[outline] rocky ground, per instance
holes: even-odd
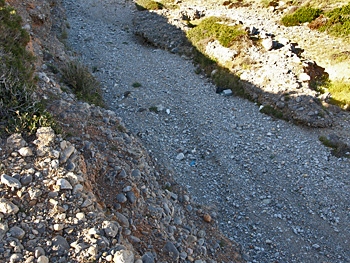
[[[349,240],[347,221],[348,179],[346,175],[349,167],[348,159],[335,157],[318,140],[319,135],[339,134],[343,139],[347,139],[348,116],[345,112],[335,111],[324,120],[332,119],[333,129],[313,129],[296,126],[284,121],[278,121],[260,113],[256,104],[234,97],[226,97],[215,93],[216,88],[204,77],[195,73],[197,69],[186,58],[158,48],[163,47],[175,53],[184,46],[179,30],[169,31],[169,25],[163,25],[168,30],[163,32],[161,23],[165,18],[138,12],[130,2],[106,1],[98,5],[95,1],[74,2],[66,1],[66,8],[71,28],[69,42],[73,49],[78,51],[86,63],[98,68],[96,75],[106,86],[106,98],[110,106],[123,120],[132,133],[139,136],[152,156],[169,170],[179,184],[186,188],[196,201],[216,210],[222,231],[231,239],[243,244],[244,258],[249,262],[346,262],[350,256],[344,244]],[[306,107],[315,100],[307,101],[301,96],[296,96],[295,101]],[[317,121],[323,118],[300,109],[305,117]],[[141,83],[141,87],[132,87],[135,82]],[[237,9],[238,14],[245,16],[241,9]],[[309,94],[311,100],[316,94]],[[309,92],[306,86],[302,90]],[[262,15],[259,24],[263,23]],[[135,37],[134,33],[143,38]]]
[[[51,127],[39,129],[35,136],[24,137],[20,134],[14,134],[0,141],[1,176],[0,187],[0,262],[36,262],[40,263],[55,262],[183,262],[243,262],[240,246],[219,232],[217,217],[214,211],[194,203],[190,195],[169,176],[167,171],[152,160],[138,139],[131,134],[114,112],[77,101],[74,95],[63,92],[54,74],[48,70],[49,66],[62,64],[68,58],[62,45],[55,36],[60,36],[63,11],[59,5],[45,1],[38,1],[34,3],[11,2],[24,18],[25,23],[24,27],[31,32],[32,39],[30,46],[37,56],[38,91],[62,128],[63,134],[56,134]]]
[[[326,123],[327,129],[313,129],[274,119],[259,112],[259,106],[244,99],[216,94],[216,89],[207,78],[197,73],[188,57],[177,55],[186,44],[182,32],[164,23],[165,18],[138,12],[132,2],[115,0],[62,1],[67,15],[67,21],[62,21],[62,11],[56,1],[48,2],[41,0],[33,5],[18,2],[33,38],[32,47],[44,61],[38,66],[42,96],[49,99],[49,110],[54,114],[64,130],[64,136],[56,134],[49,128],[40,129],[34,139],[13,135],[1,142],[0,261],[13,262],[130,262],[348,262],[350,255],[347,245],[349,241],[349,159],[335,156],[317,139],[322,134],[334,141],[339,139],[348,143],[349,117],[346,112],[334,111],[322,119],[306,110],[300,110],[310,123]],[[56,75],[49,71],[51,63],[61,64],[67,58],[63,48],[50,34],[61,32],[68,25],[68,36],[66,43],[70,50],[86,63],[97,70],[96,75],[103,84],[109,111],[77,101],[73,95],[62,92]],[[236,13],[245,24],[244,13],[252,20],[253,14],[237,9]],[[265,23],[263,15],[253,25],[262,32],[260,25]],[[263,52],[264,58],[269,62],[273,53]],[[303,82],[298,90],[309,91]],[[177,24],[174,13],[167,15]],[[318,96],[310,91],[310,98]],[[141,87],[132,87],[137,81]],[[55,17],[60,19],[50,24]],[[193,8],[203,10],[203,6]],[[217,230],[218,225],[224,235]]]

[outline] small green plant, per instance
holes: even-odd
[[[34,68],[32,64],[36,58],[26,50],[26,46],[30,39],[28,34],[22,27],[22,20],[13,8],[6,4],[4,0],[0,0],[0,134],[16,132],[31,134],[35,132],[38,127],[45,126],[55,126],[52,116],[46,112],[42,102],[39,101],[35,93],[36,88],[35,84],[36,80],[33,76]]]
[[[153,112],[158,114],[159,112],[158,107],[154,106],[151,106],[149,109],[150,112]]]
[[[195,27],[191,29],[186,33],[193,45],[202,50],[204,46],[204,44],[211,40],[218,40],[222,46],[226,47],[230,47],[233,43],[233,42],[238,40],[242,37],[247,35],[246,31],[242,27],[241,25],[228,25],[233,21],[227,21],[226,19],[217,17],[211,17],[204,19]]]
[[[342,51],[344,52],[337,53],[332,55],[331,58],[337,62],[341,63],[342,62],[350,61],[350,51]]]
[[[122,125],[118,125],[117,128],[118,131],[124,133],[128,132],[127,131],[127,129]]]
[[[324,145],[332,149],[332,151],[331,151],[333,155],[339,158],[342,157],[350,158],[350,146],[340,140],[341,139],[336,137],[332,139],[330,137],[324,136],[320,136],[319,139],[322,143]]]
[[[179,5],[174,3],[174,0],[162,0],[160,1],[161,3],[165,8],[175,10],[173,9],[178,9],[180,8]]]
[[[288,14],[282,17],[281,21],[284,26],[295,26],[299,25],[303,23],[310,22],[317,18],[322,12],[320,9],[309,7],[301,7],[294,12],[295,13],[289,14]]]
[[[226,244],[225,240],[220,240],[219,245],[222,249],[223,248],[228,245]]]
[[[326,23],[318,29],[321,31],[325,31],[329,34],[340,37],[346,37],[350,36],[350,2],[349,4],[342,7],[336,8],[331,11],[325,13],[325,16],[328,18]]]
[[[141,11],[150,10],[159,10],[164,8],[164,5],[161,3],[156,1],[150,0],[139,0],[135,3],[137,10]]]
[[[274,0],[261,0],[261,3],[263,7],[267,8],[271,6],[278,6],[278,1]]]
[[[102,94],[101,85],[89,71],[88,68],[81,63],[77,61],[71,61],[66,64],[61,70],[62,76],[62,81],[68,85],[73,91],[76,94],[77,98],[96,105],[104,107],[104,104]]]
[[[118,147],[114,145],[111,145],[109,148],[110,150],[115,152],[118,151]]]
[[[134,82],[132,85],[132,87],[137,88],[142,86],[142,84],[138,82]]]
[[[280,111],[276,109],[270,105],[266,105],[259,111],[270,116],[272,116],[279,119],[283,119],[283,113]]]
[[[217,67],[217,72],[212,76],[213,81],[216,85],[218,87],[223,90],[228,89],[232,90],[232,92],[236,95],[243,97],[247,96],[242,85],[240,81],[240,78],[232,73],[227,69],[219,67],[218,69]]]

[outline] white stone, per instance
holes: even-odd
[[[222,91],[222,94],[225,96],[231,96],[233,94],[232,90],[228,89],[226,89]]]
[[[27,147],[23,147],[18,150],[19,154],[23,157],[26,157],[33,156],[33,150],[32,152],[31,148]]]
[[[76,214],[76,218],[79,220],[84,220],[85,218],[85,214],[82,212],[80,212]]]
[[[119,250],[121,251],[117,251],[114,255],[113,262],[116,263],[134,263],[134,255],[132,251],[126,250]]]
[[[185,157],[186,156],[182,153],[179,153],[176,157],[177,160],[183,160]]]
[[[54,130],[50,127],[42,127],[37,130],[36,135],[38,139],[39,144],[43,146],[47,146],[54,141],[55,137],[55,135]]]
[[[96,245],[92,245],[94,246],[90,246],[88,249],[88,253],[92,256],[96,256],[98,254],[98,250]]]
[[[304,82],[310,81],[311,80],[310,76],[306,73],[302,73],[299,75],[299,79]]]
[[[54,228],[55,231],[60,231],[64,228],[64,224],[54,224],[53,228]]]
[[[266,49],[264,50],[269,51],[273,49],[273,42],[272,38],[267,38],[262,41],[262,46]]]
[[[6,215],[17,214],[19,210],[19,208],[14,204],[10,201],[4,198],[0,198],[0,212]]]

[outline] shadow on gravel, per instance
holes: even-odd
[[[323,105],[318,98],[311,96],[290,93],[268,93],[252,83],[242,80],[227,69],[220,66],[213,60],[208,57],[191,44],[187,38],[185,32],[173,25],[169,24],[167,18],[153,12],[145,11],[140,11],[135,14],[133,21],[135,34],[142,43],[166,50],[180,55],[187,59],[191,58],[197,67],[195,73],[202,74],[211,79],[217,87],[216,92],[221,93],[225,90],[231,90],[233,94],[250,100],[262,106],[260,111],[275,118],[283,119],[294,123],[311,127],[328,127],[332,126],[332,119],[333,111],[337,110],[335,106],[329,105]]]

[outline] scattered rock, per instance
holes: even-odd
[[[203,215],[203,218],[205,222],[209,223],[213,220],[212,219],[210,215],[206,213],[206,214]]]
[[[177,262],[179,258],[179,252],[172,242],[169,242],[169,240],[163,248],[163,252],[170,256],[171,257],[173,262]]]
[[[14,204],[10,201],[4,198],[0,198],[0,212],[6,215],[10,215],[17,214],[19,210],[19,208]]]
[[[69,182],[69,181],[63,178],[61,178],[57,180],[56,185],[60,187],[61,190],[69,190],[73,189],[72,185]]]
[[[1,182],[9,187],[17,188],[18,189],[22,187],[21,183],[15,178],[12,177],[5,174],[2,174],[1,177]]]
[[[33,152],[32,152],[31,148],[27,147],[23,147],[18,150],[18,151],[21,156],[26,157],[33,156]]]
[[[126,250],[118,250],[114,255],[113,262],[116,263],[124,262],[127,263],[134,263],[134,255],[132,251]]]
[[[183,153],[179,153],[176,157],[177,160],[181,161],[181,160],[185,159],[185,155]]]
[[[57,252],[59,254],[57,255],[62,255],[66,253],[69,249],[70,247],[66,239],[63,237],[59,235],[58,235],[54,237],[52,241],[52,250]]]
[[[9,234],[10,233],[12,237],[19,239],[23,239],[23,237],[24,237],[26,233],[22,228],[15,226],[13,227],[9,230]]]

